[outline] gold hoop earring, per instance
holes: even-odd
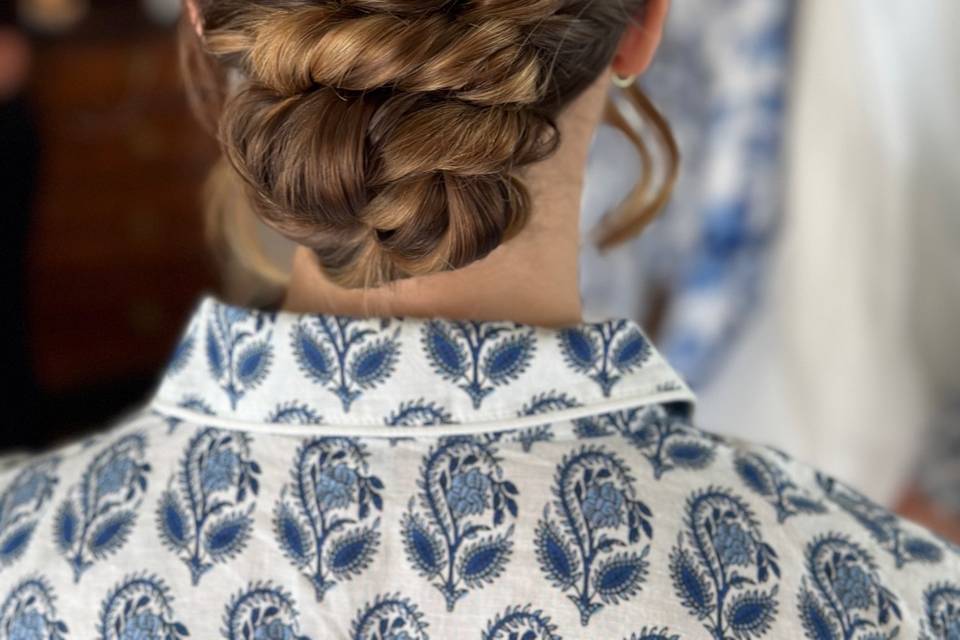
[[[627,88],[633,85],[636,79],[636,75],[634,74],[624,77],[616,73],[612,73],[612,81],[615,86],[622,89]]]

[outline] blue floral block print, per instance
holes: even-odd
[[[311,380],[323,386],[339,398],[345,412],[349,412],[352,405],[364,392],[381,385],[391,377],[400,354],[399,329],[390,330],[390,319],[379,322],[379,329],[370,321],[339,317],[319,316],[295,325],[291,337],[294,354],[302,372]]]
[[[73,568],[75,581],[79,582],[84,572],[96,562],[116,553],[125,543],[136,522],[137,512],[147,487],[150,465],[145,461],[147,443],[144,435],[138,433],[125,436],[99,452],[88,465],[79,483],[71,488],[56,514],[54,535],[57,548]]]
[[[897,600],[893,593],[881,584],[872,558],[868,552],[844,536],[831,533],[816,539],[808,545],[805,556],[807,573],[804,577],[798,599],[799,615],[807,637],[813,640],[878,640],[898,637],[901,613]]]
[[[482,640],[562,640],[561,636],[557,634],[557,628],[542,611],[533,609],[532,605],[511,607],[494,618],[488,625],[482,636]]]
[[[64,640],[68,631],[67,625],[58,617],[55,605],[55,599],[52,588],[46,579],[39,577],[29,577],[13,587],[4,600],[0,612],[0,636],[8,640]]]
[[[790,517],[800,514],[826,514],[826,505],[817,500],[791,480],[781,463],[769,456],[756,453],[739,453],[734,460],[734,467],[743,482],[749,489],[769,502],[776,512],[778,522],[783,523]]]
[[[98,640],[179,640],[190,635],[187,627],[176,619],[172,606],[173,598],[167,585],[154,575],[132,575],[125,579],[108,594],[102,603],[98,628]]]
[[[49,503],[58,481],[56,471],[60,458],[52,457],[30,464],[16,474],[0,495],[0,569],[10,565],[24,554],[32,539],[38,522]]]
[[[900,518],[846,485],[826,475],[817,473],[817,481],[824,493],[825,497],[845,511],[869,532],[873,539],[893,557],[898,568],[913,562],[936,564],[943,560],[944,554],[942,547],[927,538],[909,533]]]
[[[578,402],[567,394],[555,391],[536,394],[518,413],[518,417],[526,417],[552,413],[581,406]],[[511,440],[520,443],[524,452],[529,452],[536,443],[553,440],[552,423],[545,423],[537,426],[519,429],[511,436]]]
[[[957,640],[960,636],[960,585],[949,583],[938,583],[927,589],[924,595],[924,618],[922,626],[921,640]]]
[[[427,356],[435,371],[445,379],[455,383],[470,397],[475,408],[479,409],[485,399],[498,387],[507,385],[516,380],[528,368],[536,347],[533,330],[506,323],[449,321],[433,320],[427,323],[422,330],[422,342]]]
[[[684,607],[701,622],[715,640],[740,639],[760,637],[768,631],[777,614],[780,571],[777,555],[773,548],[762,540],[759,524],[744,500],[727,490],[712,488],[694,493],[687,501],[684,527],[671,553],[669,567],[675,591]]]
[[[204,428],[191,439],[179,463],[179,469],[170,480],[168,488],[161,497],[157,512],[157,525],[161,539],[166,547],[178,555],[188,568],[194,585],[217,564],[226,562],[240,553],[248,540],[253,524],[251,515],[259,488],[260,466],[250,458],[250,437],[243,433]]]
[[[586,626],[594,615],[606,606],[628,600],[639,592],[646,578],[650,545],[642,542],[653,537],[652,513],[645,503],[637,498],[631,471],[619,457],[599,447],[584,447],[566,456],[556,470],[553,488],[554,502],[545,506],[535,534],[535,548],[541,569],[552,584],[567,594],[579,611],[582,625]]]
[[[236,409],[238,403],[248,392],[259,386],[268,375],[273,357],[272,336],[275,314],[250,311],[221,305],[211,312],[206,331],[206,349],[207,363],[213,379],[228,396],[232,408]]]
[[[609,397],[614,387],[624,376],[643,366],[653,353],[651,347],[639,330],[631,323],[625,320],[618,320],[602,323],[565,329],[559,335],[561,349],[567,365],[577,372],[585,374],[598,384],[605,396]]]
[[[628,640],[681,640],[679,635],[673,634],[666,628],[645,628],[638,633],[631,635]]]
[[[223,617],[222,636],[228,640],[311,640],[309,636],[300,634],[299,612],[292,596],[280,587],[273,586],[270,582],[262,583],[258,582],[252,584],[234,596],[227,605]]]
[[[701,432],[689,426],[685,417],[681,415],[675,415],[662,406],[658,405],[651,407],[640,407],[575,420],[575,431],[580,438],[602,437],[619,434],[642,453],[651,465],[655,479],[659,480],[666,473],[675,469],[698,470],[705,468],[713,462],[716,443]]]
[[[306,441],[296,452],[290,483],[284,487],[275,509],[274,526],[276,537],[286,556],[313,584],[318,602],[338,582],[360,574],[372,561],[380,540],[379,519],[373,517],[373,513],[382,511],[384,483],[369,471],[367,462],[368,454],[363,445],[352,438],[317,438]]]
[[[398,595],[383,595],[359,612],[352,624],[350,640],[430,640],[426,630],[428,626],[416,605]]]
[[[417,496],[411,499],[402,523],[402,536],[408,558],[417,571],[437,587],[445,597],[448,610],[452,611],[457,601],[467,595],[470,590],[492,582],[502,573],[511,555],[513,527],[505,521],[517,516],[517,487],[505,477],[495,450],[489,443],[470,437],[456,437],[443,440],[429,451],[421,465]]]

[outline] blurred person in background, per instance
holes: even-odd
[[[699,393],[702,420],[711,430],[773,445],[857,485],[882,504],[895,504],[956,537],[960,488],[960,424],[955,407],[960,352],[953,329],[960,315],[956,258],[960,165],[954,152],[960,137],[954,114],[960,104],[960,53],[947,27],[958,19],[956,5],[932,1],[881,7],[869,2],[799,5],[785,0],[741,0],[708,5],[685,3],[672,10],[661,51],[642,83],[673,124],[686,163],[668,212],[624,251],[602,254],[584,251],[583,290],[588,310],[656,321],[658,345]],[[617,136],[600,135],[583,215],[586,225],[594,224],[640,163]],[[910,489],[916,470],[923,492]],[[827,359],[817,346],[833,344]],[[748,390],[741,383],[746,377],[758,381]]]
[[[960,625],[960,560],[954,547],[875,504],[854,489],[777,451],[701,431],[692,425],[694,395],[630,319],[585,322],[578,280],[581,202],[589,145],[605,116],[624,131],[625,112],[645,122],[662,156],[628,133],[646,164],[630,197],[600,222],[599,243],[610,247],[638,232],[661,209],[676,175],[677,158],[668,126],[631,80],[651,63],[667,13],[666,0],[600,3],[587,0],[471,2],[371,0],[277,3],[258,0],[209,0],[189,5],[183,31],[187,77],[199,115],[217,132],[225,158],[210,193],[211,230],[222,251],[245,255],[238,230],[253,214],[298,243],[289,280],[273,303],[243,309],[208,296],[198,305],[149,405],[100,434],[29,459],[2,473],[0,627],[15,637],[66,637],[94,627],[102,637],[428,639],[474,633],[487,638],[618,638],[950,637]],[[622,90],[620,106],[607,101],[611,79]]]

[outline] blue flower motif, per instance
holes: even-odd
[[[285,624],[281,619],[274,619],[265,625],[257,627],[254,633],[254,640],[294,640],[296,636],[295,632],[291,625]]]
[[[501,575],[512,553],[513,526],[505,523],[507,516],[517,518],[517,487],[503,476],[503,470],[492,443],[484,439],[466,436],[445,438],[426,455],[421,466],[417,495],[411,499],[401,524],[403,543],[409,560],[416,570],[444,594],[449,612],[474,588],[480,588],[492,582]]]
[[[470,397],[475,409],[479,409],[484,401],[497,387],[506,385],[517,379],[527,370],[536,348],[535,334],[532,330],[508,323],[446,321],[432,320],[423,327],[422,342],[427,356],[434,370],[445,379],[454,383]]]
[[[491,486],[491,480],[477,468],[473,468],[468,472],[454,475],[451,482],[451,488],[447,498],[453,511],[457,516],[480,515],[487,507],[487,496]]]
[[[625,501],[623,494],[613,483],[608,482],[601,484],[594,484],[590,486],[582,505],[583,512],[591,526],[598,529],[603,528],[614,528],[620,525],[623,517],[623,508]]]
[[[428,625],[423,620],[423,616],[415,604],[397,595],[386,594],[378,597],[359,612],[351,627],[350,640],[428,640],[426,629]]]
[[[250,585],[232,598],[227,604],[223,619],[225,627],[221,630],[225,640],[251,640],[251,630],[253,640],[311,640],[308,636],[299,634],[299,613],[296,603],[290,594],[281,588],[268,583],[251,583]]]
[[[275,314],[264,312],[254,312],[218,304],[210,314],[206,332],[205,348],[208,367],[214,380],[226,393],[234,410],[242,398],[266,379],[273,361],[273,349],[271,342]]]
[[[565,456],[557,468],[552,492],[555,501],[546,505],[535,533],[535,549],[541,569],[553,586],[561,590],[577,607],[582,625],[587,627],[593,615],[605,607],[629,600],[641,590],[646,578],[650,545],[642,543],[653,536],[652,513],[645,503],[636,498],[635,481],[628,466],[613,453],[598,447],[584,447]]]
[[[7,566],[22,556],[33,538],[38,521],[43,514],[58,481],[56,474],[59,458],[55,456],[30,464],[17,473],[0,495],[0,567]]]
[[[136,574],[127,577],[108,594],[102,603],[98,631],[100,640],[115,638],[119,640],[177,640],[190,635],[187,627],[175,619],[171,604],[173,600],[168,587],[163,581],[155,576],[142,574]]]
[[[165,631],[163,623],[159,616],[150,612],[141,612],[129,619],[120,636],[120,640],[161,640]]]
[[[162,495],[156,516],[160,536],[166,547],[177,554],[190,570],[192,582],[196,585],[205,573],[239,553],[244,547],[252,529],[252,512],[259,489],[259,464],[251,458],[249,435],[208,427],[199,431],[190,441],[180,462],[178,472],[170,478],[168,488]]]
[[[7,640],[63,640],[68,630],[67,625],[57,619],[53,591],[45,579],[40,577],[30,577],[17,584],[9,593],[0,607],[0,635]]]
[[[659,406],[641,407],[574,420],[576,433],[581,438],[595,438],[620,434],[634,447],[641,451],[652,467],[654,478],[658,480],[666,473],[675,469],[700,470],[711,464],[715,456],[715,443],[702,432],[690,426],[688,417],[679,411],[672,410]]]
[[[781,573],[777,554],[773,548],[762,540],[760,527],[747,503],[730,491],[712,487],[692,494],[687,501],[685,526],[670,554],[669,568],[675,591],[683,606],[703,624],[712,637],[718,640],[729,638],[744,639],[763,636],[773,623],[778,611],[777,597]]]
[[[308,378],[323,386],[339,398],[345,413],[349,412],[352,405],[367,390],[372,389],[386,382],[393,373],[400,354],[399,328],[390,331],[390,320],[381,321],[377,329],[374,322],[340,317],[318,316],[294,326],[291,336],[294,355],[301,370]]]
[[[70,489],[55,518],[54,530],[56,546],[73,568],[75,581],[79,582],[83,573],[95,563],[118,551],[126,542],[136,522],[138,508],[147,489],[150,464],[145,462],[147,442],[143,434],[135,433],[121,437],[98,453],[89,464],[80,481]]]
[[[749,566],[753,559],[754,545],[748,533],[737,523],[720,522],[717,526],[713,543],[723,564],[727,566]]]
[[[800,618],[808,638],[818,640],[826,635],[847,638],[894,638],[898,633],[901,613],[896,596],[881,584],[876,573],[873,559],[867,551],[844,536],[832,533],[814,539],[807,547],[805,557],[808,574],[803,577],[798,600]],[[869,629],[870,633],[859,635],[860,629]]]
[[[371,516],[383,509],[382,491],[386,488],[380,478],[369,472],[366,448],[352,438],[324,437],[307,440],[298,450],[295,456],[291,483],[284,486],[274,512],[274,532],[283,552],[299,571],[313,584],[317,601],[322,601],[326,592],[340,582],[360,574],[372,561],[379,543],[379,519]],[[342,510],[350,508],[349,516]]]
[[[872,601],[872,585],[871,578],[860,566],[853,564],[842,564],[837,567],[836,577],[834,581],[833,588],[844,607],[849,611],[868,609]]]
[[[960,640],[960,584],[944,582],[930,585],[924,593],[924,619],[922,623],[922,632],[919,640]]]
[[[43,615],[39,612],[35,610],[26,610],[14,618],[9,629],[9,640],[47,640],[47,624]]]
[[[634,324],[624,320],[619,320],[565,329],[559,333],[560,346],[566,362],[571,369],[588,376],[599,386],[604,396],[609,397],[614,387],[625,375],[643,366],[653,354],[647,341]]]
[[[121,457],[113,460],[106,466],[101,469],[97,472],[96,491],[97,498],[101,498],[119,491],[125,487],[130,476],[136,468],[136,464],[130,457]]]
[[[204,461],[201,470],[201,484],[207,492],[213,492],[225,489],[231,486],[234,482],[240,462],[239,458],[235,452],[229,449],[219,449]]]
[[[898,569],[911,562],[935,564],[941,562],[944,556],[943,549],[937,544],[930,540],[912,535],[903,526],[903,521],[897,516],[845,484],[824,474],[818,473],[816,477],[825,497],[845,511],[856,521],[863,526],[880,546],[892,555]]]
[[[346,508],[353,500],[353,490],[357,481],[357,474],[351,467],[344,463],[340,463],[331,469],[325,469],[318,478],[316,490],[323,509]]]

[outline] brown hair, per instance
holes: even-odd
[[[219,140],[228,163],[246,185],[251,204],[263,220],[289,238],[312,248],[329,278],[345,287],[373,287],[398,279],[460,268],[481,258],[525,227],[530,211],[529,197],[522,179],[522,168],[551,154],[559,142],[555,117],[608,67],[624,29],[647,0],[199,0],[204,36],[202,43],[184,20],[183,65],[192,105]],[[646,167],[636,190],[600,229],[600,247],[616,245],[640,230],[665,202],[676,173],[677,153],[667,125],[638,89],[625,93],[658,133],[670,159],[661,191],[649,197],[652,156],[635,129],[609,104],[607,118],[637,144]],[[231,92],[227,87],[230,72],[240,80]]]

